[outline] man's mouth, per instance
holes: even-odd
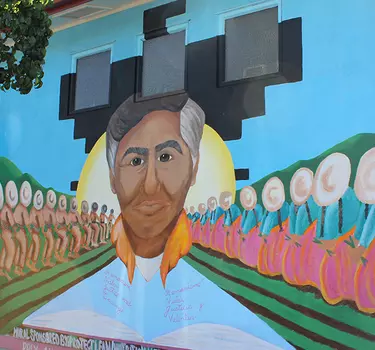
[[[168,203],[167,203],[163,201],[143,201],[134,208],[136,210],[140,212],[141,214],[149,216],[154,215],[164,209],[168,206]]]

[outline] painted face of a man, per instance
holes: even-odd
[[[169,228],[172,231],[184,205],[189,188],[194,184],[197,170],[197,163],[193,170],[192,158],[189,149],[183,140],[180,133],[180,114],[167,111],[155,111],[145,116],[142,121],[129,131],[120,142],[116,157],[114,173],[111,177],[112,190],[118,197],[125,226],[129,226],[135,235],[143,239],[155,238]]]

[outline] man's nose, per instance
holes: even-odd
[[[159,180],[157,176],[155,162],[154,160],[150,160],[148,164],[145,181],[144,186],[145,193],[148,195],[152,195],[156,193],[159,190],[160,184]]]

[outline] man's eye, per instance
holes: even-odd
[[[140,158],[139,157],[132,159],[132,160],[130,164],[133,166],[138,166],[142,165],[144,161]]]
[[[169,154],[163,154],[159,157],[159,161],[162,162],[167,162],[171,160],[172,158],[173,157]]]

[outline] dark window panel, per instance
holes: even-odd
[[[142,97],[146,97],[183,90],[185,86],[185,31],[166,35],[145,41],[143,49],[142,85]]]
[[[278,7],[271,8],[226,20],[225,27],[225,81],[233,81],[256,77],[279,72],[279,42],[278,19]]]
[[[111,51],[110,50],[84,57],[77,60],[76,75],[75,104],[75,110],[78,110],[96,107],[109,104],[110,88],[110,61]]]

